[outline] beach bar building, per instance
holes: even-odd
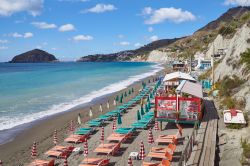
[[[172,122],[176,123],[195,124],[195,123],[200,121],[202,117],[202,114],[201,107],[203,95],[202,86],[200,83],[192,82],[187,80],[183,80],[176,89],[175,92],[176,92],[176,96],[168,97],[170,96],[156,96],[155,99],[155,120],[161,122]]]

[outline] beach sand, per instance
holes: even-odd
[[[131,99],[138,93],[141,88],[141,80],[125,89],[106,97],[96,101],[88,106],[81,108],[77,108],[76,110],[67,112],[51,117],[36,124],[29,129],[23,132],[17,136],[14,140],[10,142],[0,146],[0,160],[3,160],[4,166],[7,165],[14,166],[19,165],[23,165],[31,162],[31,148],[34,141],[37,141],[38,158],[46,159],[43,153],[53,147],[53,133],[56,128],[58,132],[58,136],[59,144],[66,144],[62,141],[69,135],[69,124],[72,119],[76,125],[77,116],[80,112],[82,119],[82,123],[86,122],[91,119],[88,114],[91,105],[93,113],[93,119],[100,115],[104,113],[114,109],[113,101],[117,94],[121,94],[128,90],[128,89],[133,87],[136,93],[126,98],[125,102]],[[140,145],[137,142],[143,139],[146,141],[145,135],[147,135],[147,131],[143,131],[134,139],[133,146],[129,146],[129,144],[122,144],[122,146],[128,147],[126,151],[122,153],[123,155],[112,158],[111,162],[116,162],[116,165],[124,165],[124,162],[128,162],[127,161],[128,152],[134,150],[132,149],[137,147],[135,145]],[[92,156],[93,149],[100,143],[100,131],[91,136],[89,140],[89,156]],[[133,108],[135,109],[130,110],[127,114],[123,115],[123,126],[128,125],[135,121],[135,115],[132,115],[137,112],[133,110],[138,108]],[[84,158],[82,154],[78,159],[74,156],[69,158],[69,165],[76,165],[80,163]],[[105,136],[108,136],[112,131],[112,122],[105,127]],[[110,110],[107,109],[106,104],[109,99],[110,103]],[[100,104],[103,104],[103,112],[100,112],[99,109]],[[143,79],[148,83],[148,79],[151,79],[157,75]],[[157,74],[166,72],[166,70],[163,70]],[[80,146],[83,147],[83,143],[76,146]]]

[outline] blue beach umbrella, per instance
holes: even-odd
[[[117,95],[115,100],[118,101],[119,101],[119,96]]]
[[[122,124],[122,121],[120,113],[119,112],[117,119],[117,121],[118,125]]]

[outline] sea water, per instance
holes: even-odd
[[[163,68],[158,65],[153,63],[125,62],[95,63],[82,63],[68,62],[66,63],[52,63],[30,64],[20,64],[0,63],[0,131],[8,129],[24,124],[35,121],[48,116],[68,110],[78,105],[90,102],[94,99],[118,91],[139,80],[153,74]]]

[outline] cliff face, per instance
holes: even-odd
[[[11,63],[39,63],[50,62],[57,61],[57,60],[54,55],[48,53],[42,50],[36,49],[29,51],[19,55],[15,56],[10,62]]]

